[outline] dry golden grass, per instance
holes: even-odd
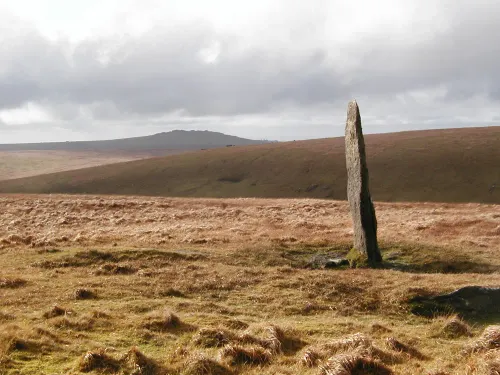
[[[132,370],[132,374],[143,375],[155,375],[161,372],[163,372],[158,364],[153,360],[149,358],[140,351],[137,347],[133,347],[124,357],[122,360],[126,367],[130,368]]]
[[[493,325],[485,328],[481,336],[474,340],[466,347],[465,352],[483,352],[491,350],[495,350],[500,349],[500,325]]]
[[[352,227],[347,202],[336,201],[285,199],[225,199],[138,198],[122,197],[35,195],[31,196],[13,195],[2,195],[0,201],[2,210],[0,235],[2,248],[10,248],[27,245],[42,249],[48,246],[109,246],[115,243],[119,246],[152,246],[169,247],[176,245],[216,245],[224,248],[238,246],[267,245],[271,244],[350,243],[352,235]],[[481,253],[482,259],[498,261],[496,251],[500,246],[500,216],[497,205],[418,203],[377,203],[376,207],[379,221],[379,236],[383,242],[447,246]]]
[[[469,337],[472,335],[472,329],[467,322],[460,318],[458,315],[455,314],[447,317],[438,317],[436,320],[436,330],[433,334],[438,337],[452,338]]]
[[[321,367],[320,375],[392,375],[393,373],[390,368],[375,360],[369,357],[356,354],[341,354],[333,357],[329,359],[326,365]]]
[[[106,353],[105,349],[101,348],[97,350],[89,351],[83,355],[78,364],[78,369],[82,372],[98,371],[109,372],[117,372],[120,368],[119,361],[113,358]]]
[[[71,315],[72,313],[71,311],[67,310],[56,305],[55,305],[48,311],[43,314],[43,317],[48,319],[60,316]]]
[[[143,325],[143,327],[151,331],[159,331],[159,332],[175,330],[181,328],[183,324],[178,316],[167,310],[163,312],[155,312],[150,315],[146,318],[146,321]]]
[[[214,328],[201,328],[193,338],[195,345],[207,348],[212,347],[222,347],[228,344],[233,341],[237,341],[237,336],[233,333],[227,330]]]
[[[15,278],[9,277],[2,277],[4,278],[0,278],[0,288],[18,288],[23,286],[26,284],[26,280],[25,280],[21,278],[13,277]]]
[[[410,345],[404,343],[400,341],[393,337],[388,337],[386,340],[386,346],[390,349],[397,352],[404,353],[410,357],[412,358],[416,358],[422,360],[424,360],[428,358],[417,349]]]
[[[259,346],[250,346],[246,347],[238,345],[228,345],[222,349],[220,353],[220,357],[231,365],[235,366],[240,365],[262,365],[266,364],[270,362],[273,354],[270,350]]]
[[[471,358],[465,369],[465,375],[500,375],[500,350],[491,350],[481,355],[477,356]]]
[[[76,374],[87,368],[97,373],[177,374],[318,374],[324,369],[354,373],[360,369],[419,375],[443,373],[455,375],[485,375],[497,365],[498,344],[495,337],[497,317],[481,318],[440,317],[431,319],[411,315],[407,302],[412,295],[445,292],[470,284],[489,286],[500,286],[500,246],[498,206],[467,204],[377,204],[381,243],[387,269],[322,269],[315,260],[345,255],[350,248],[352,229],[346,201],[238,199],[231,200],[61,196],[0,196],[0,236],[0,374]]]
[[[233,372],[226,366],[217,361],[198,353],[189,358],[184,364],[183,369],[181,373],[184,375],[231,375]]]

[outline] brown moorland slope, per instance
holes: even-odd
[[[490,375],[498,371],[499,316],[447,317],[426,318],[411,314],[407,300],[413,295],[447,292],[467,285],[500,286],[500,217],[497,205],[426,203],[376,203],[385,269],[338,269],[306,268],[307,263],[319,256],[332,257],[346,255],[352,241],[352,228],[347,201],[308,199],[215,199],[41,195],[2,195],[0,205],[0,374],[107,374],[111,373],[161,375],[239,374],[244,375],[298,374],[313,375],[339,374]]]
[[[335,138],[217,149],[149,159],[22,179],[0,182],[0,193],[74,193],[201,197],[304,197],[346,199],[346,176],[343,137]],[[418,131],[371,135],[365,135],[372,195],[376,201],[424,201],[500,203],[500,127],[454,129]]]

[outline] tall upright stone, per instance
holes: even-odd
[[[348,103],[347,117],[345,133],[345,143],[346,161],[348,182],[347,183],[347,192],[354,228],[354,248],[367,258],[368,262],[372,264],[379,263],[382,259],[377,241],[377,222],[374,208],[369,190],[369,178],[367,166],[364,139],[362,131],[360,112],[356,101],[354,100]]]

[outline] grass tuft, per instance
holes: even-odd
[[[359,355],[376,359],[388,364],[401,363],[402,359],[400,355],[386,352],[374,346],[372,340],[364,334],[360,333],[357,333],[343,338],[332,341],[323,345],[323,347],[330,355],[339,354],[355,353]]]
[[[78,331],[91,331],[93,328],[96,322],[94,318],[88,316],[84,316],[77,320],[69,319],[65,316],[60,316],[53,319],[50,323],[54,328],[60,329],[64,329]]]
[[[249,326],[250,325],[242,321],[235,319],[229,319],[225,321],[224,324],[227,328],[238,330],[244,330],[248,328]]]
[[[324,354],[322,353],[318,350],[311,348],[307,349],[307,351],[306,349],[301,358],[301,363],[306,367],[317,367],[319,364],[324,358]]]
[[[82,372],[89,372],[97,370],[104,372],[117,372],[121,367],[119,361],[111,357],[107,354],[105,349],[101,348],[100,349],[89,351],[80,358],[78,365],[78,370]]]
[[[490,350],[478,356],[471,357],[466,367],[465,375],[496,375],[500,374],[500,350]]]
[[[220,350],[220,358],[227,360],[232,365],[261,365],[269,363],[272,357],[272,353],[269,349],[265,349],[259,346],[254,346],[246,347],[239,345],[229,345]]]
[[[160,291],[158,294],[159,296],[164,297],[171,297],[184,298],[187,296],[183,292],[177,289],[173,288],[168,288],[168,289]]]
[[[371,339],[364,334],[361,333],[357,333],[340,339],[334,340],[326,344],[325,347],[328,350],[333,353],[345,352],[357,349],[368,349],[372,347],[372,343]]]
[[[438,318],[436,323],[440,325],[437,328],[438,331],[437,336],[446,338],[453,339],[464,337],[472,337],[472,330],[470,326],[463,320],[457,315],[452,315],[444,318]]]
[[[307,344],[302,340],[290,332],[287,332],[281,328],[273,325],[266,328],[267,333],[267,337],[263,342],[263,346],[270,350],[274,353],[295,353]]]
[[[64,308],[58,307],[60,306],[55,305],[52,309],[44,313],[43,316],[44,318],[48,319],[61,316],[67,315],[73,313],[71,311]]]
[[[485,329],[480,337],[468,344],[464,350],[467,353],[477,353],[484,352],[495,349],[496,350],[500,349],[500,325],[493,325],[485,328]]]
[[[158,373],[159,367],[157,363],[153,360],[149,358],[140,351],[137,347],[133,347],[124,357],[121,362],[128,368],[131,370],[130,374],[135,375],[154,375]]]
[[[39,343],[34,341],[21,338],[15,336],[11,336],[6,340],[5,349],[4,351],[8,353],[15,351],[28,351],[37,352],[40,347]]]
[[[184,369],[181,373],[184,375],[232,375],[233,373],[230,369],[217,361],[212,359],[208,358],[201,354],[196,354],[188,359],[184,365]]]
[[[74,295],[75,299],[79,300],[92,299],[97,298],[97,295],[92,291],[87,289],[79,288],[74,293]]]
[[[27,284],[27,281],[21,278],[17,278],[3,277],[4,278],[0,278],[0,289],[12,289],[21,287]]]
[[[226,330],[209,328],[201,328],[197,333],[194,338],[194,343],[199,346],[207,348],[212,347],[222,347],[230,343],[233,340],[237,337],[233,333]]]
[[[17,352],[22,352],[39,355],[46,354],[57,348],[57,343],[61,343],[61,340],[55,335],[43,329],[37,328],[27,331],[16,325],[4,326],[0,328],[0,356],[2,355],[6,356],[10,353]]]
[[[371,331],[374,333],[388,333],[392,332],[392,330],[378,323],[373,323],[371,327]]]
[[[330,358],[325,366],[321,366],[320,375],[392,375],[393,371],[389,368],[375,359],[355,354],[342,354]]]
[[[168,331],[174,329],[180,328],[182,326],[182,322],[180,318],[176,315],[170,311],[165,310],[163,314],[159,316],[155,315],[148,317],[148,321],[142,326],[147,329],[151,331],[156,331],[161,332]]]
[[[134,268],[128,265],[110,264],[105,264],[101,266],[95,271],[95,275],[99,276],[100,275],[128,275],[133,274],[137,272],[137,269]]]
[[[388,348],[397,352],[404,353],[413,358],[421,359],[422,360],[428,358],[420,352],[420,351],[413,347],[400,341],[393,337],[388,337],[385,342]]]
[[[3,322],[13,320],[15,319],[15,316],[11,314],[0,311],[0,323]]]

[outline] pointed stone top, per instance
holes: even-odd
[[[350,101],[348,105],[348,111],[355,110],[359,111],[359,108],[356,100],[354,99]]]
[[[355,99],[352,99],[348,104],[347,112],[347,116],[346,131],[349,129],[359,129],[361,128],[361,124],[360,113],[358,105]],[[355,130],[350,130],[353,131]]]

